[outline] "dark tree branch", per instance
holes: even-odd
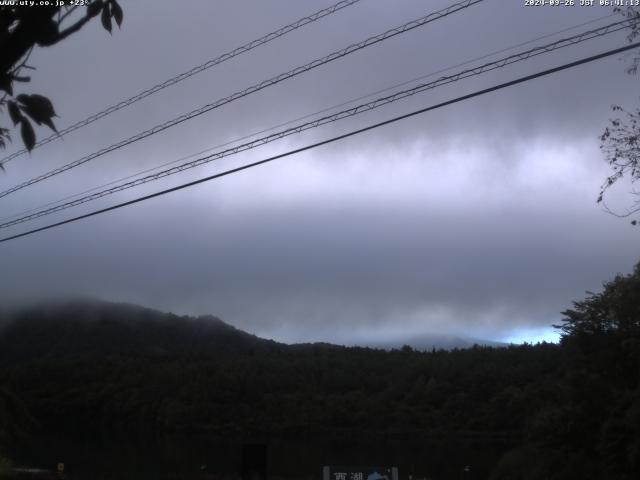
[[[60,17],[58,21],[58,26],[60,26],[63,21],[79,7],[76,5],[77,6],[67,7],[67,11],[63,14]]]
[[[2,95],[0,99],[0,107],[6,104],[6,99],[14,97],[13,82],[29,82],[31,77],[18,75],[21,69],[30,67],[26,63],[34,46],[48,47],[56,44],[82,29],[91,19],[102,13],[104,27],[106,15],[109,25],[113,16],[119,27],[122,20],[122,11],[116,0],[92,0],[86,7],[86,14],[64,29],[62,25],[77,10],[77,6],[65,6],[41,5],[37,8],[22,7],[18,5],[0,5],[0,88]],[[22,93],[9,102],[13,123],[20,128],[22,138],[29,151],[35,144],[36,138],[30,121],[32,120],[38,125],[45,125],[56,131],[52,118],[56,116],[52,103],[45,97],[35,94],[26,95]],[[4,146],[9,137],[8,129],[0,127],[0,148]]]
[[[49,46],[54,44],[66,38],[70,35],[80,30],[87,22],[91,20],[91,16],[87,14],[87,15],[79,20],[75,23],[64,30],[58,33],[58,35],[52,38],[46,43],[39,43],[39,45],[44,46]]]

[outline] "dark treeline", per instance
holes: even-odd
[[[436,441],[441,438],[489,442],[500,447],[500,456],[486,460],[485,472],[495,479],[593,478],[633,479],[640,470],[640,269],[607,283],[602,293],[592,294],[564,313],[562,343],[417,352],[408,347],[392,351],[317,345],[288,346],[246,334],[212,317],[190,319],[125,305],[83,302],[35,308],[7,315],[0,327],[0,445],[53,430],[79,436],[99,432],[148,434],[196,432],[231,435],[261,434],[298,436],[319,435],[393,435]]]

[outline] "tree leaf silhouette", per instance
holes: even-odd
[[[111,0],[111,11],[112,15],[116,22],[119,28],[120,28],[123,20],[123,13],[122,9],[116,0]]]
[[[21,121],[23,117],[17,104],[13,101],[9,101],[8,104],[8,110],[10,117],[14,124],[15,125],[16,125]]]
[[[105,4],[103,7],[101,15],[101,21],[104,28],[110,33],[112,32],[112,26],[110,14],[109,9],[109,4]]]
[[[13,95],[12,80],[11,76],[8,74],[4,74],[0,75],[0,90],[6,91],[9,95]]]
[[[23,117],[21,124],[21,133],[22,139],[28,151],[31,151],[35,145],[36,139],[35,134],[33,128],[30,123],[27,119]]]
[[[88,5],[87,10],[87,16],[92,17],[94,17],[100,13],[103,5],[101,0],[95,0],[90,4]]]
[[[29,95],[22,94],[15,98],[17,98],[23,106],[23,110],[39,125],[44,124],[53,130],[57,132],[52,120],[52,117],[56,116],[54,108],[50,100],[44,96],[35,94]]]

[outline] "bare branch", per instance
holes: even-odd
[[[80,19],[70,26],[48,41],[41,44],[44,46],[49,46],[57,43],[62,40],[66,38],[70,35],[80,30],[92,17],[88,15]]]
[[[70,7],[66,7],[67,9],[67,11],[63,14],[61,16],[58,21],[58,26],[60,27],[63,21],[79,7],[76,5]]]

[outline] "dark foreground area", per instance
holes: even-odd
[[[562,343],[417,352],[408,347],[392,351],[340,347],[322,344],[290,346],[257,338],[209,316],[196,319],[164,314],[133,306],[91,302],[75,302],[28,309],[7,314],[0,328],[0,417],[2,454],[14,464],[48,468],[65,461],[68,478],[202,478],[237,475],[241,446],[250,442],[266,445],[271,477],[320,478],[321,465],[391,465],[400,467],[401,478],[584,479],[634,479],[640,470],[640,268],[607,284],[601,294],[593,294],[564,313]]]
[[[240,438],[225,438],[209,435],[164,435],[160,437],[134,438],[73,439],[49,437],[20,448],[19,456],[13,458],[23,464],[41,465],[54,470],[58,462],[64,462],[67,480],[104,479],[162,479],[179,478],[194,480],[209,478],[240,478],[243,467],[243,446],[248,445]],[[292,438],[253,438],[254,445],[265,445],[268,478],[309,479],[320,479],[322,465],[345,465],[360,466],[391,465],[399,467],[401,479],[406,480],[413,471],[413,478],[457,478],[468,462],[480,479],[487,454],[495,460],[499,457],[500,445],[488,446],[477,439],[435,440],[381,436],[376,439],[335,437],[316,435]]]

